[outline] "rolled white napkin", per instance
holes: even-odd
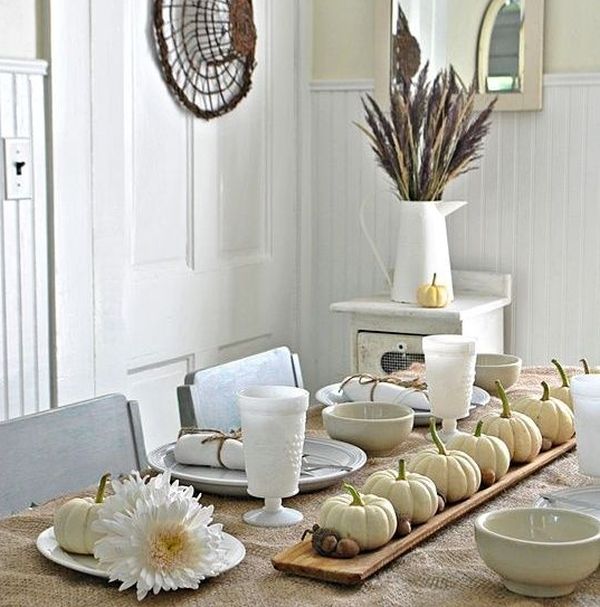
[[[378,382],[373,389],[373,383],[366,383],[359,377],[352,377],[345,382],[342,388],[342,392],[346,398],[352,401],[372,401],[395,403],[403,404],[419,411],[430,411],[431,407],[425,392],[385,382]]]
[[[215,432],[205,432],[184,434],[178,438],[174,451],[174,459],[181,464],[199,466],[222,467],[229,469],[244,470],[245,464],[242,441],[231,438],[207,440],[215,436]]]

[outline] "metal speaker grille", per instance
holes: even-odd
[[[380,362],[381,369],[387,374],[390,374],[399,371],[407,370],[413,363],[424,363],[425,359],[423,354],[392,351],[384,353],[381,357]]]

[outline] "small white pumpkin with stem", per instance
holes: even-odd
[[[579,360],[581,362],[584,369],[584,374],[600,374],[600,367],[596,366],[590,367],[589,363],[588,363],[587,359],[583,358]]]
[[[369,476],[363,488],[364,493],[377,495],[388,499],[393,506],[398,519],[407,519],[413,524],[425,523],[436,514],[438,507],[438,498],[436,486],[432,480],[424,475],[406,472],[405,459],[399,459],[398,470],[389,469],[378,471]]]
[[[456,450],[448,450],[439,438],[435,425],[435,418],[432,417],[430,423],[430,434],[434,443],[435,447],[425,449],[417,453],[409,462],[409,471],[426,476],[435,483],[437,490],[447,502],[456,502],[467,498],[474,494],[479,488],[481,483],[481,474],[477,463],[466,453]]]
[[[541,399],[527,396],[516,401],[512,406],[513,410],[524,414],[531,418],[540,430],[543,438],[549,440],[552,446],[562,444],[569,440],[575,434],[574,417],[570,408],[561,399],[550,397],[551,391],[547,383],[543,380],[542,384],[543,392]]]
[[[552,364],[556,365],[561,381],[561,386],[550,388],[549,395],[562,401],[572,410],[573,408],[570,390],[570,384],[569,379],[560,362],[556,359],[552,359]]]
[[[103,536],[92,529],[92,524],[98,517],[99,510],[103,503],[106,484],[111,475],[105,473],[100,480],[95,498],[73,498],[58,508],[54,516],[54,534],[59,545],[66,551],[79,554],[93,554],[95,542]]]
[[[335,530],[342,538],[351,538],[359,545],[361,552],[376,549],[384,545],[390,541],[396,532],[397,524],[396,514],[390,501],[380,496],[359,493],[352,485],[344,483],[343,488],[347,493],[328,498],[323,504],[320,511],[319,520],[320,527]]]
[[[496,380],[497,393],[502,403],[502,412],[494,412],[486,415],[482,420],[482,432],[488,435],[499,437],[507,445],[512,461],[516,463],[524,463],[532,461],[540,452],[542,445],[542,436],[539,429],[530,417],[518,412],[513,412],[504,389],[500,381]]]
[[[482,434],[483,421],[481,419],[477,424],[474,434],[459,434],[448,442],[447,448],[462,451],[472,457],[479,467],[482,475],[482,485],[487,486],[491,485],[505,475],[509,468],[511,459],[509,450],[505,443],[498,437]]]
[[[448,303],[448,292],[446,286],[436,284],[437,274],[433,274],[432,282],[420,286],[417,290],[417,301],[422,307],[431,308],[444,308]]]

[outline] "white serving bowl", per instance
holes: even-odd
[[[405,440],[412,430],[414,423],[414,410],[406,405],[391,403],[363,401],[334,404],[322,410],[323,422],[327,432],[331,438],[354,444],[373,456],[383,456],[388,454]]]
[[[481,353],[476,356],[475,379],[474,384],[492,394],[496,394],[495,380],[499,380],[506,390],[516,383],[520,375],[522,364],[521,359],[516,356],[504,354],[491,354]]]
[[[515,593],[533,597],[553,597],[566,595],[572,592],[576,584],[594,572],[600,564],[600,520],[587,514],[559,509],[520,508],[494,511],[480,515],[475,522],[475,539],[479,553],[487,566],[500,575],[506,588]]]

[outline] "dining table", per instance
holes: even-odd
[[[317,522],[319,509],[325,498],[340,492],[340,485],[286,499],[284,503],[303,512],[304,521],[296,526],[285,528],[261,528],[249,526],[242,521],[242,514],[256,505],[257,500],[204,494],[200,499],[204,505],[214,504],[214,521],[222,523],[225,531],[241,540],[246,550],[246,557],[238,566],[220,576],[203,581],[198,590],[180,590],[150,595],[143,601],[149,605],[181,607],[204,606],[245,607],[317,605],[340,607],[412,605],[458,607],[559,605],[600,606],[600,572],[596,572],[579,584],[570,596],[553,599],[533,599],[514,594],[505,589],[498,575],[486,567],[478,554],[473,533],[474,521],[481,513],[501,508],[532,506],[540,495],[569,487],[588,485],[595,481],[579,473],[576,453],[571,451],[438,532],[359,585],[346,586],[279,572],[270,563],[275,554],[299,541],[304,530]],[[37,551],[35,542],[38,535],[51,525],[56,508],[74,495],[68,495],[0,520],[0,607],[80,607],[121,606],[138,604],[134,590],[119,591],[118,583],[76,572],[49,561]],[[397,466],[397,460],[427,446],[426,428],[416,427],[405,442],[386,457],[369,458],[366,465],[348,478],[359,488],[374,471]],[[528,367],[523,369],[519,381],[508,392],[510,398],[530,392],[541,394],[540,381],[545,380],[556,386],[559,382],[554,367]],[[499,406],[499,400],[493,397],[489,404],[476,408],[468,418],[459,422],[459,429],[472,430],[480,417]],[[309,409],[307,435],[325,437],[319,406]],[[91,486],[76,495],[93,495]],[[566,367],[573,374],[577,369]]]

